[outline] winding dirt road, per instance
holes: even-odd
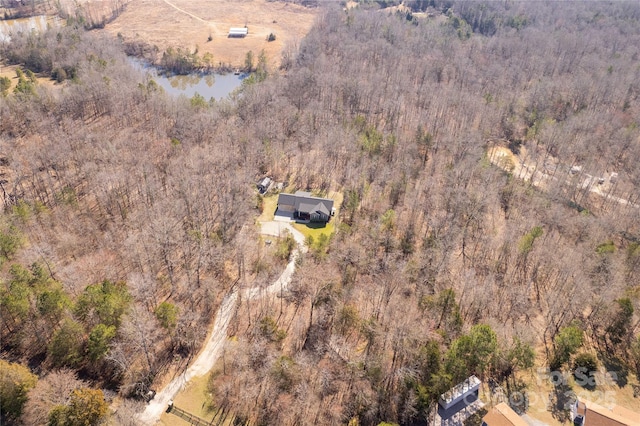
[[[173,380],[150,401],[143,412],[139,414],[138,419],[141,424],[148,425],[156,424],[172,399],[192,378],[202,376],[209,372],[221,354],[227,337],[227,329],[237,307],[239,291],[235,289],[225,296],[217,312],[209,338],[198,356],[185,372]],[[289,223],[279,222],[266,222],[261,225],[261,233],[265,235],[280,236],[286,231],[290,232],[299,246],[293,251],[290,260],[285,269],[276,281],[267,287],[255,287],[243,290],[239,293],[244,300],[254,300],[284,290],[290,283],[295,269],[295,265],[300,253],[306,251],[303,234],[293,228]]]

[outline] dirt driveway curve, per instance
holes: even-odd
[[[137,416],[141,424],[148,425],[156,424],[172,399],[192,378],[202,376],[209,372],[221,354],[227,337],[227,330],[231,319],[236,311],[239,291],[235,289],[225,296],[216,314],[211,333],[202,350],[195,360],[184,373],[174,379],[150,401],[143,412]],[[258,286],[242,290],[241,297],[247,300],[254,300],[284,290],[290,283],[294,272],[296,262],[301,253],[307,250],[304,244],[305,237],[288,223],[271,221],[261,224],[261,234],[279,237],[287,232],[291,233],[298,245],[292,254],[290,260],[285,269],[276,281],[267,287]]]

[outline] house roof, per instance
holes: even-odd
[[[293,206],[298,211],[304,213],[320,212],[326,215],[330,215],[333,204],[333,200],[324,198],[314,197],[308,192],[299,191],[294,194],[288,194],[280,193],[278,200],[278,205]]]
[[[620,406],[614,405],[609,409],[587,400],[577,402],[577,414],[584,415],[584,426],[640,426],[640,415]]]
[[[523,419],[505,403],[501,402],[491,409],[483,419],[483,422],[489,426],[528,426],[528,423]]]
[[[307,213],[320,212],[330,216],[330,212],[327,208],[324,202],[320,202],[316,203],[312,202],[311,203],[305,202],[300,202],[297,210],[303,213]]]
[[[616,414],[620,415],[624,418],[631,419],[635,419],[636,422],[640,422],[640,415],[628,409],[618,405],[614,405],[611,409]]]
[[[286,205],[295,206],[297,197],[293,194],[280,193],[278,199],[277,204],[280,205]]]

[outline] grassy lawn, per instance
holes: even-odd
[[[158,423],[158,425],[163,426],[188,426],[191,424],[190,423],[172,414],[164,412],[161,417]]]
[[[188,382],[184,389],[180,390],[174,399],[174,403],[175,407],[179,408],[206,421],[211,422],[216,414],[214,410],[209,410],[209,399],[207,386],[211,372],[209,372],[203,376],[195,377]],[[171,413],[164,412],[161,417],[158,426],[176,426],[189,425],[190,423]],[[233,416],[229,415],[224,423],[220,423],[220,419],[218,419],[212,424],[219,424],[225,426],[233,424]],[[237,341],[237,337],[233,336],[228,338],[224,345],[233,346]],[[222,367],[222,361],[220,358],[213,367],[211,371],[215,370]]]
[[[201,377],[196,377],[189,381],[186,387],[176,395],[174,402],[175,406],[184,410],[205,420],[211,420],[213,413],[208,412],[208,405],[206,402],[207,383],[209,375],[207,374]],[[165,413],[162,414],[159,424],[168,426],[171,425],[188,425],[189,423],[170,413]]]
[[[321,234],[326,234],[329,238],[335,231],[336,218],[339,216],[339,210],[343,200],[343,193],[331,191],[325,196],[333,200],[334,200],[334,207],[336,210],[335,216],[326,225],[315,223],[303,224],[297,223],[293,224],[294,228],[301,232],[306,237],[312,236],[316,242]]]
[[[201,377],[197,377],[191,380],[184,389],[180,391],[174,400],[174,405],[179,408],[204,420],[210,422],[214,419],[215,411],[209,411],[207,401],[207,384],[209,377],[209,373]],[[175,426],[190,425],[190,423],[171,413],[164,412],[161,417],[158,425],[163,426]],[[224,426],[233,424],[233,416],[229,416],[224,423],[219,423],[219,419],[213,424],[220,424]]]
[[[311,235],[316,242],[321,234],[326,234],[327,236],[331,236],[335,230],[334,222],[332,221],[326,224],[315,223],[303,224],[297,223],[293,224],[294,228],[299,231],[307,238]]]
[[[263,211],[260,215],[257,220],[260,222],[266,222],[274,220],[274,216],[277,206],[278,194],[270,195],[263,197]]]

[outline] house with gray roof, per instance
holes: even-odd
[[[279,194],[277,205],[277,210],[283,212],[292,213],[294,220],[314,222],[328,222],[333,213],[333,200],[322,198],[312,196],[310,192],[297,191],[295,194],[287,194],[283,193]]]

